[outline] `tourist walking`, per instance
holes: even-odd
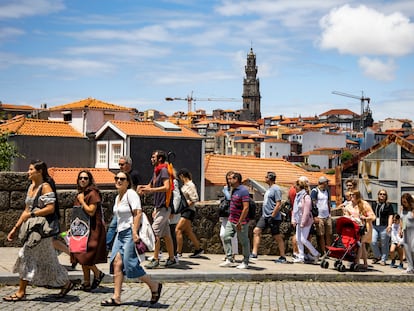
[[[21,214],[16,224],[8,234],[7,240],[11,241],[15,238],[17,230],[20,228],[19,238],[24,244],[20,251],[12,272],[19,274],[19,285],[18,289],[15,293],[2,298],[8,302],[24,300],[26,295],[26,289],[28,284],[44,287],[61,288],[58,297],[63,298],[73,289],[74,283],[69,280],[67,269],[59,263],[52,241],[53,237],[47,234],[54,231],[49,225],[52,219],[58,219],[59,211],[55,184],[53,180],[49,175],[46,163],[39,160],[35,160],[30,163],[28,171],[28,177],[31,182],[27,194],[25,202],[25,208]],[[43,230],[41,234],[35,231],[30,230],[34,224],[38,224],[42,226]]]
[[[226,258],[225,262],[220,264],[221,267],[230,267],[234,265],[231,240],[234,235],[237,234],[242,246],[243,258],[243,262],[236,267],[243,270],[248,268],[250,253],[250,241],[248,236],[249,224],[249,219],[248,215],[250,198],[248,189],[242,184],[242,176],[240,173],[234,172],[231,177],[230,185],[233,190],[232,191],[230,206],[230,215],[225,229],[224,242]]]
[[[277,263],[286,263],[287,261],[285,255],[285,246],[283,237],[280,231],[280,227],[282,220],[280,210],[281,206],[282,194],[280,187],[276,183],[276,172],[267,172],[265,179],[266,184],[269,186],[264,195],[262,214],[253,231],[253,249],[250,258],[254,260],[258,258],[258,249],[260,244],[262,231],[269,227],[273,237],[278,246],[280,257],[274,261]]]
[[[153,259],[145,267],[149,269],[160,267],[159,257],[161,241],[161,238],[164,238],[169,257],[165,263],[165,267],[169,267],[174,265],[177,263],[174,256],[174,252],[169,223],[169,219],[171,212],[169,201],[167,205],[167,194],[172,186],[170,182],[170,175],[168,171],[168,165],[166,162],[167,156],[165,152],[160,150],[152,152],[151,162],[154,168],[153,176],[148,185],[139,185],[137,189],[139,194],[153,194],[154,200],[154,210],[152,214],[153,220],[152,226],[156,237],[156,241],[154,250]]]
[[[195,204],[199,199],[196,187],[192,180],[192,175],[187,169],[183,168],[176,174],[182,183],[181,192],[181,196],[184,197],[180,199],[186,201],[188,206],[184,211],[182,211],[180,219],[176,227],[177,249],[178,256],[182,256],[183,238],[184,234],[190,239],[195,249],[193,254],[188,257],[192,258],[196,258],[203,254],[204,250],[200,247],[200,243],[192,229],[192,223],[194,220],[196,212]]]
[[[78,173],[77,182],[77,189],[78,193],[74,203],[74,208],[81,208],[89,217],[89,235],[86,252],[82,253],[71,253],[71,263],[80,263],[83,271],[83,282],[80,287],[81,290],[88,291],[95,289],[99,286],[105,275],[104,273],[97,268],[96,264],[107,262],[106,237],[106,232],[103,219],[102,202],[101,195],[96,185],[93,177],[90,171],[83,170]],[[90,280],[90,273],[92,271],[94,276],[92,284]]]
[[[299,263],[305,263],[305,258],[304,245],[310,252],[312,256],[311,258],[308,254],[307,259],[312,261],[316,264],[319,259],[320,253],[317,251],[309,240],[309,233],[314,221],[311,211],[312,205],[311,199],[309,195],[309,185],[306,179],[302,177],[296,181],[295,187],[297,191],[293,207],[292,218],[292,224],[296,230],[296,238],[298,249],[298,253],[297,258],[294,258],[294,262]]]
[[[132,190],[132,180],[129,174],[124,172],[119,172],[115,177],[115,186],[118,192],[113,209],[117,222],[117,232],[113,246],[110,261],[110,272],[114,277],[114,292],[112,297],[101,302],[101,306],[117,306],[121,305],[121,301],[122,285],[124,280],[124,276],[131,279],[136,278],[145,283],[150,289],[152,294],[150,303],[155,304],[159,300],[162,289],[162,284],[153,280],[144,270],[141,266],[135,247],[135,243],[139,241],[138,231],[141,221],[142,209],[140,199],[136,191]]]

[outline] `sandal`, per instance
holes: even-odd
[[[21,296],[22,297],[17,296],[16,292],[15,294],[3,297],[3,301],[10,302],[22,301],[25,300],[25,295]]]
[[[90,284],[88,283],[83,283],[81,284],[74,289],[77,290],[81,290],[86,292],[90,292],[92,289]]]
[[[64,286],[61,290],[61,291],[57,296],[58,298],[62,298],[65,297],[74,287],[75,285],[76,284],[71,281],[69,281],[69,284]]]
[[[104,274],[101,270],[98,277],[99,278],[95,278],[94,276],[94,279],[90,288],[92,290],[97,288],[100,284],[105,276],[105,272]]]
[[[116,301],[114,298],[110,298],[110,299],[105,300],[101,302],[101,306],[119,306],[122,304],[117,302]]]
[[[159,282],[158,289],[156,292],[152,292],[152,296],[150,302],[152,304],[154,304],[158,302],[161,295],[162,288],[162,284],[160,283]]]

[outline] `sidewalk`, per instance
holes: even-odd
[[[299,281],[328,281],[332,282],[343,281],[382,282],[414,282],[414,275],[408,275],[404,273],[405,270],[394,269],[387,266],[382,266],[378,264],[370,265],[370,269],[366,272],[352,272],[348,270],[344,272],[339,272],[334,269],[334,259],[329,259],[329,269],[321,269],[320,265],[291,263],[283,264],[278,264],[273,261],[279,256],[259,256],[259,260],[250,262],[249,269],[241,270],[234,267],[226,268],[218,267],[223,259],[224,255],[220,254],[204,254],[199,258],[189,258],[187,253],[180,260],[179,264],[169,268],[160,268],[152,270],[145,269],[150,275],[157,279],[169,282],[202,281],[260,281],[269,280],[276,281],[280,280]],[[18,285],[18,275],[12,273],[12,268],[18,254],[19,248],[0,247],[0,284],[7,285]],[[82,279],[82,271],[79,265],[74,269],[72,269],[69,261],[69,257],[65,254],[61,254],[58,259],[68,270],[71,279]],[[106,275],[103,281],[109,283],[114,282],[112,276],[108,275],[109,267],[109,263],[97,265]],[[238,255],[235,261],[241,261],[242,256]],[[292,261],[292,257],[287,257],[288,261]],[[349,266],[349,262],[344,262],[345,266]]]

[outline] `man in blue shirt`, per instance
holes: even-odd
[[[262,215],[253,231],[253,248],[251,256],[250,254],[250,259],[257,260],[258,248],[260,243],[262,231],[268,227],[271,229],[271,233],[278,246],[280,255],[279,259],[275,260],[276,263],[286,263],[285,250],[285,246],[282,234],[280,232],[280,226],[282,221],[280,212],[282,196],[281,188],[275,183],[276,179],[276,175],[275,172],[267,172],[265,180],[269,187],[264,196]]]

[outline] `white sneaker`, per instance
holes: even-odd
[[[304,258],[296,257],[298,258],[294,258],[293,261],[295,263],[304,263],[305,259],[304,261]]]
[[[174,256],[176,263],[179,263],[179,255],[175,255],[177,256]]]
[[[234,265],[234,263],[228,259],[227,258],[224,262],[219,264],[220,267],[233,267]]]
[[[248,269],[248,264],[247,264],[243,262],[235,268],[240,269]]]

